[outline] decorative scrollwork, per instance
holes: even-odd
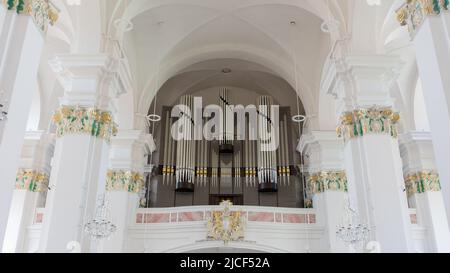
[[[132,193],[139,193],[143,189],[144,185],[144,175],[136,172],[120,170],[111,170],[107,172],[107,176],[106,191],[126,191]]]
[[[86,134],[103,139],[109,142],[112,136],[117,135],[118,130],[116,125],[113,121],[111,113],[107,111],[103,111],[96,108],[85,108],[65,106],[57,110],[53,116],[53,120],[57,127],[56,133],[58,138],[71,134]]]
[[[313,194],[322,193],[328,191],[337,191],[348,192],[348,182],[346,174],[344,171],[326,171],[310,175],[307,179],[309,193]]]
[[[224,208],[220,211],[212,211],[211,216],[209,220],[207,225],[208,233],[207,238],[218,241],[222,241],[226,244],[232,241],[236,241],[243,240],[244,236],[244,223],[241,211],[231,211],[232,205],[231,201],[226,201],[220,204]]]
[[[355,138],[364,136],[368,134],[388,134],[397,139],[398,134],[397,127],[400,120],[400,114],[394,111],[390,108],[381,108],[373,107],[375,108],[363,109],[359,109],[352,112],[347,112],[342,115],[340,123],[337,129],[337,133],[339,137],[343,137],[345,141]]]
[[[45,192],[48,190],[49,180],[49,175],[39,171],[22,169],[17,172],[15,187],[18,190],[27,190],[31,192]]]
[[[398,22],[403,26],[408,26],[409,31],[412,39],[414,37],[420,27],[428,16],[439,15],[444,11],[449,11],[450,0],[407,0],[405,4],[397,10],[396,14]]]
[[[414,173],[406,176],[405,180],[405,184],[408,196],[411,196],[415,194],[419,194],[429,192],[437,192],[441,191],[441,186],[439,176],[436,171],[421,171],[423,172]]]
[[[54,25],[58,19],[59,15],[59,12],[53,5],[49,0],[2,0],[5,7],[9,10],[14,10],[19,14],[23,14],[30,15],[38,28],[45,34],[49,25]]]

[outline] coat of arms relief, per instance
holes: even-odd
[[[208,218],[207,230],[208,232],[207,237],[209,240],[222,241],[226,244],[233,241],[242,241],[244,238],[244,230],[245,222],[242,211],[233,211],[232,208],[233,204],[229,201],[225,201],[220,204],[221,210],[217,211],[212,211],[209,220]]]

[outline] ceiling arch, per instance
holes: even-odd
[[[220,60],[216,65],[214,72],[219,73],[224,66],[231,66],[222,60],[230,59],[239,60],[240,63],[254,64],[246,71],[265,72],[263,73],[274,75],[286,81],[294,90],[296,85],[293,66],[290,70],[284,69],[285,64],[280,64],[276,56],[271,56],[270,52],[257,52],[251,48],[241,48],[231,51],[227,45],[222,47],[202,48],[196,49],[182,57],[175,56],[173,62],[169,62],[170,66],[161,68],[159,80],[155,76],[152,80],[150,85],[152,92],[143,92],[139,105],[140,111],[147,112],[153,98],[155,94],[155,90],[159,90],[169,79],[180,74],[195,70],[198,65],[213,60]],[[307,112],[313,112],[314,99],[311,95],[309,87],[303,84],[304,82],[300,80],[298,89],[307,92],[298,92]]]
[[[292,0],[279,0],[275,1],[271,0],[249,0],[245,1],[239,0],[217,1],[191,0],[188,4],[184,1],[180,0],[156,0],[152,1],[132,0],[127,9],[123,17],[130,20],[149,10],[165,5],[182,4],[201,7],[205,7],[220,12],[229,12],[238,9],[247,7],[258,6],[271,5],[275,3],[294,6],[307,11],[315,15],[320,18],[325,19],[329,18],[331,13],[326,2],[325,1],[309,0],[302,1]]]
[[[273,73],[257,64],[235,59],[223,59],[221,60],[211,60],[195,64],[186,69],[182,72],[168,80],[160,89],[158,95],[158,102],[168,105],[172,105],[176,104],[179,97],[186,94],[194,94],[200,91],[205,90],[213,89],[217,87],[233,87],[245,90],[249,90],[258,95],[269,95],[273,97],[278,104],[285,106],[289,106],[293,109],[297,108],[296,101],[292,99],[296,97],[294,88],[282,78],[273,74]],[[221,71],[224,64],[229,71]],[[255,103],[255,100],[250,103]]]
[[[127,55],[135,65],[134,69],[137,80],[136,104],[139,113],[146,113],[156,91],[169,79],[191,65],[213,59],[237,59],[259,64],[290,83],[298,92],[302,100],[312,113],[318,97],[313,94],[318,89],[321,70],[330,46],[329,37],[320,30],[322,20],[314,13],[314,5],[300,6],[293,1],[242,1],[246,3],[233,5],[227,3],[226,8],[220,9],[223,3],[214,9],[210,1],[191,1],[192,4],[181,4],[177,1],[163,2],[145,1],[146,8],[141,8],[132,16],[129,10],[128,16],[133,18],[134,29],[127,37]],[[297,25],[291,26],[290,21],[295,21]],[[163,21],[163,26],[157,23]]]

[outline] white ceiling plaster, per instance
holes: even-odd
[[[264,92],[271,88],[271,83],[263,75],[269,75],[273,78],[281,78],[295,90],[296,86],[307,111],[315,114],[330,102],[320,103],[319,84],[323,67],[331,45],[327,34],[320,31],[322,21],[334,18],[340,21],[341,27],[339,36],[351,36],[352,50],[357,53],[359,45],[369,51],[375,46],[376,53],[381,53],[388,48],[389,52],[399,53],[401,46],[407,44],[404,30],[400,30],[393,14],[400,0],[383,0],[381,7],[370,7],[362,0],[148,0],[96,0],[84,1],[80,7],[68,6],[64,0],[53,0],[61,11],[59,21],[50,31],[39,74],[41,86],[41,108],[48,112],[55,110],[45,108],[56,105],[61,92],[60,88],[54,85],[54,76],[47,66],[47,61],[57,53],[67,53],[81,45],[87,50],[96,48],[94,40],[90,49],[87,38],[101,29],[104,37],[119,40],[125,50],[133,79],[133,94],[136,111],[146,113],[156,91],[173,77],[177,78],[182,86],[196,90],[219,84],[227,84]],[[123,35],[115,29],[114,22],[121,18],[133,22],[133,29]],[[231,67],[235,73],[230,79],[224,80],[215,74],[220,67]],[[400,89],[405,100],[409,100],[409,94],[403,92],[408,76],[403,76]],[[190,75],[191,80],[181,81],[180,75]],[[288,24],[291,20],[298,22],[294,28]],[[298,70],[295,78],[294,65],[297,61]],[[42,113],[42,117],[50,117],[50,113]],[[366,46],[370,40],[374,46]],[[157,26],[163,20],[163,26]]]

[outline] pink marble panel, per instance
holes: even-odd
[[[43,213],[38,213],[36,216],[36,224],[40,224],[43,223],[43,215],[44,217]]]
[[[284,214],[283,217],[283,222],[286,223],[299,224],[306,223],[306,215],[302,214]]]
[[[179,222],[188,222],[199,221],[203,221],[204,219],[204,213],[202,212],[182,212],[184,213],[179,213]]]
[[[154,213],[156,214],[146,214],[145,217],[145,223],[150,224],[164,223],[168,223],[170,218],[170,213],[158,213],[160,214]]]
[[[142,224],[143,222],[143,215],[140,213],[139,212],[136,216],[136,223],[138,224]]]
[[[411,214],[410,217],[412,225],[413,224],[418,224],[417,215],[418,214]]]
[[[274,222],[274,213],[264,212],[248,212],[248,221],[257,222]]]

